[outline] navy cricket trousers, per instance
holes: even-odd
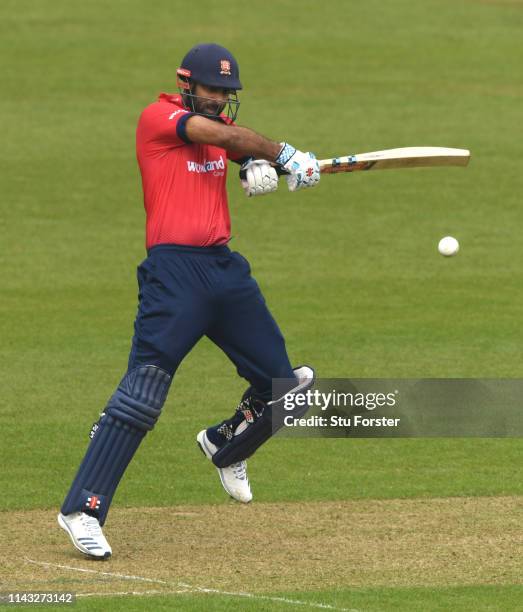
[[[266,304],[257,283],[253,278],[247,260],[237,252],[232,252],[227,246],[197,247],[166,244],[153,247],[148,251],[148,256],[138,268],[139,304],[128,367],[129,371],[141,365],[155,365],[173,375],[182,360],[204,334],[224,351],[236,367],[239,375],[247,380],[262,400],[271,400],[272,378],[295,378],[286,350],[284,339]]]

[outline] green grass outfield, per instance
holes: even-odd
[[[408,612],[418,612],[422,610],[471,610],[486,611],[520,609],[523,588],[515,586],[501,588],[484,586],[475,588],[448,588],[434,589],[424,588],[402,589],[342,589],[334,593],[315,593],[309,595],[308,600],[314,603],[326,604],[335,607],[339,605],[349,605],[351,611],[363,610],[370,611],[393,610],[404,610]],[[193,612],[208,610],[215,612],[226,612],[230,610],[239,610],[247,612],[266,610],[273,612],[287,612],[293,609],[309,609],[304,606],[275,601],[254,601],[244,598],[238,602],[228,597],[201,595],[197,596],[188,596],[180,595],[174,604],[172,597],[159,596],[154,598],[154,610],[181,610]],[[133,601],[128,597],[110,601],[112,608],[137,612],[145,609],[145,604],[142,598],[137,598]],[[101,604],[107,604],[107,599],[89,598],[85,600],[77,599],[76,607],[85,610],[99,610]],[[284,598],[298,597],[302,594],[285,593]],[[44,609],[52,609],[52,606],[43,606]],[[275,594],[275,599],[281,595]]]
[[[286,339],[293,363],[311,363],[321,377],[523,377],[523,219],[520,127],[523,89],[521,78],[523,1],[423,0],[241,3],[116,0],[3,0],[0,4],[1,242],[1,380],[0,511],[59,507],[86,445],[88,431],[125,369],[136,304],[135,267],[144,258],[143,212],[140,181],[134,153],[134,133],[139,112],[161,91],[175,91],[175,70],[184,52],[197,41],[216,41],[230,48],[239,60],[243,85],[239,123],[323,157],[396,147],[429,145],[471,148],[473,158],[469,168],[365,173],[324,177],[317,189],[290,195],[282,181],[279,193],[247,201],[232,166],[229,178],[234,248],[246,256]],[[258,502],[286,502],[423,497],[522,495],[520,439],[416,440],[276,440],[250,461],[251,482]],[[204,339],[181,365],[158,427],[144,443],[114,499],[118,507],[227,503],[214,475],[195,449],[194,435],[202,427],[230,414],[245,386],[220,350]],[[522,597],[517,585],[450,585],[439,588],[355,588],[341,583],[336,591],[309,591],[305,577],[302,590],[270,595],[363,610],[515,610]],[[294,605],[260,600],[241,601],[217,595],[184,594],[151,598],[88,598],[78,603],[78,609],[118,608],[283,610]],[[438,240],[449,233],[461,241],[458,257],[445,260],[435,251]]]

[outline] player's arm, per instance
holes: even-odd
[[[220,121],[214,121],[198,115],[192,115],[185,121],[185,134],[188,141],[197,143],[214,145],[234,152],[239,157],[250,157],[255,158],[242,166],[242,171],[246,174],[241,183],[248,182],[244,187],[248,195],[260,195],[275,190],[277,185],[277,177],[274,168],[267,162],[271,162],[282,168],[288,173],[286,177],[290,191],[294,191],[303,187],[310,187],[316,185],[320,179],[319,165],[313,153],[303,153],[287,143],[278,143],[267,138],[248,128],[225,124]]]
[[[240,157],[247,157],[264,158],[275,163],[282,148],[281,144],[270,140],[248,128],[226,124],[220,121],[214,121],[198,115],[193,115],[186,121],[186,135],[191,142],[214,145],[236,153]]]

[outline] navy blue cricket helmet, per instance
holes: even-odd
[[[227,115],[234,121],[238,111],[239,103],[235,91],[243,89],[239,76],[239,67],[237,61],[229,50],[215,43],[202,43],[192,47],[182,60],[181,65],[177,70],[177,83],[184,102],[193,112],[197,112],[197,104],[198,96],[194,96],[194,86],[199,83],[205,86],[222,88],[229,91],[228,110]]]
[[[190,78],[193,81],[207,86],[220,87],[232,90],[241,90],[242,86],[239,77],[239,67],[237,61],[229,50],[215,43],[206,43],[196,45],[185,55],[177,72],[179,76]]]

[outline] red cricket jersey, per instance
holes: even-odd
[[[172,95],[162,93],[158,100],[145,108],[139,119],[136,136],[137,157],[141,173],[146,214],[146,247],[168,243],[195,246],[208,246],[226,244],[230,238],[230,220],[226,190],[227,161],[228,155],[226,150],[212,145],[190,143],[185,132],[185,123],[192,114],[183,107],[180,95]]]

